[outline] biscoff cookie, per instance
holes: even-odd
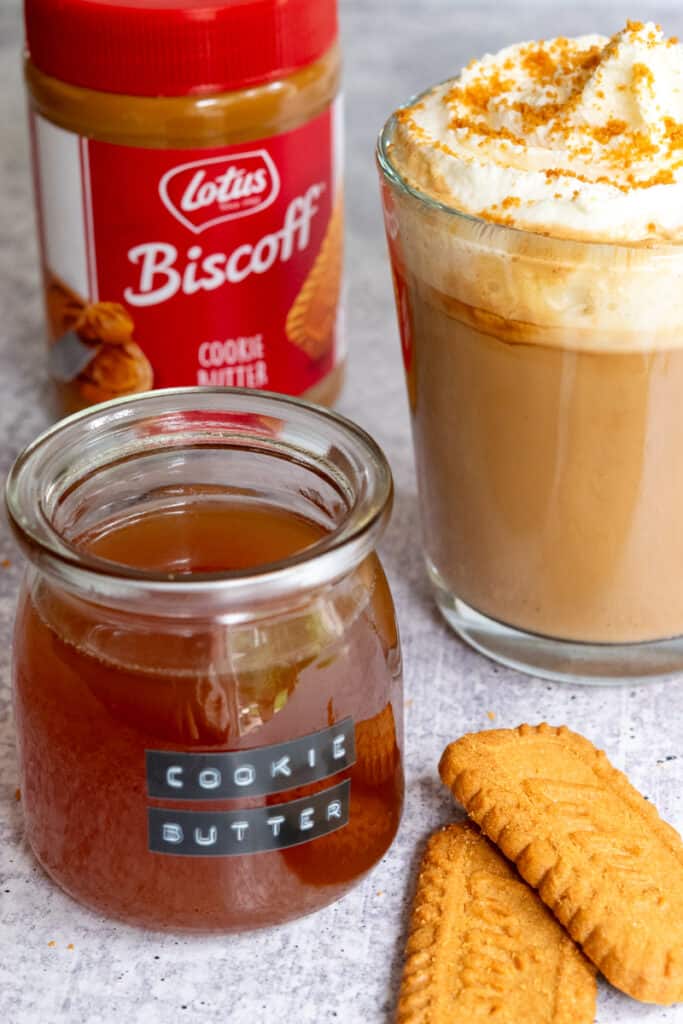
[[[640,1001],[666,1004],[683,1000],[683,844],[679,835],[591,742],[565,728],[543,724],[467,735],[448,747],[440,760],[440,776],[469,814],[518,869],[603,974],[615,986]]]
[[[312,359],[321,359],[329,350],[332,342],[341,285],[343,254],[343,201],[338,197],[319,252],[311,269],[287,316],[286,331],[289,340],[299,347]]]
[[[413,909],[397,1017],[399,1024],[468,1024],[482,1020],[511,1024],[592,1024],[595,1016],[596,986],[594,969],[540,901],[536,893],[525,884],[488,840],[470,823],[451,825],[431,836],[423,859]]]

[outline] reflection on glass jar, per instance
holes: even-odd
[[[15,650],[15,702],[28,839],[44,868],[74,897],[100,911],[152,927],[228,931],[271,924],[313,911],[339,897],[387,851],[398,826],[403,799],[401,658],[391,595],[374,547],[389,515],[392,477],[382,453],[366,434],[340,418],[292,400],[246,392],[191,389],[114,402],[63,421],[19,458],[7,487],[12,524],[30,561],[18,611]]]

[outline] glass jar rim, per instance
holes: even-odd
[[[494,229],[504,237],[530,243],[551,243],[559,248],[581,247],[587,251],[601,252],[622,250],[628,253],[633,251],[655,253],[659,255],[676,253],[679,257],[683,243],[677,242],[647,243],[593,240],[589,238],[578,238],[558,236],[485,219],[443,202],[409,183],[392,162],[388,148],[397,122],[397,114],[419,102],[434,89],[447,83],[446,79],[415,94],[393,112],[379,131],[376,148],[376,161],[383,175],[393,186],[431,209],[476,226],[482,226],[490,230]]]
[[[7,478],[5,497],[10,523],[23,550],[35,565],[68,586],[99,593],[104,586],[112,599],[139,598],[142,590],[171,598],[180,594],[202,594],[210,598],[230,601],[271,599],[330,583],[347,573],[372,552],[388,520],[393,499],[393,482],[390,466],[379,444],[357,424],[336,412],[290,396],[244,388],[190,387],[152,391],[111,400],[75,413],[48,428],[18,455]],[[68,542],[51,520],[45,504],[56,484],[40,478],[47,457],[61,450],[70,435],[100,438],[108,428],[118,431],[156,416],[186,415],[191,412],[219,416],[228,413],[296,421],[303,445],[303,430],[329,432],[336,445],[345,445],[360,474],[357,491],[342,521],[318,541],[284,559],[242,570],[199,572],[176,578],[169,573],[137,568],[84,552]],[[247,433],[225,428],[217,436],[226,448],[230,439],[245,442]],[[299,448],[323,471],[324,450]],[[153,450],[169,447],[160,432],[139,452]],[[297,449],[284,447],[269,453],[274,457]],[[104,461],[89,464],[90,470],[108,464]],[[120,449],[111,456],[120,458]],[[180,441],[181,431],[173,435]]]

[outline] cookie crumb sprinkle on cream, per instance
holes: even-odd
[[[677,241],[683,238],[683,50],[675,38],[666,39],[659,24],[631,21],[611,39],[598,35],[525,42],[472,62],[457,77],[432,89],[415,104],[398,112],[391,159],[409,184],[455,208],[487,219],[547,234],[603,241],[625,242],[646,240]],[[551,180],[560,177],[574,181],[580,203],[571,191],[559,195]]]

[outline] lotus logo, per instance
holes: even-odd
[[[216,224],[257,213],[271,205],[279,194],[280,182],[278,171],[269,153],[265,149],[191,162],[175,167],[163,176],[159,185],[159,192],[164,205],[175,218],[191,231],[197,234]]]

